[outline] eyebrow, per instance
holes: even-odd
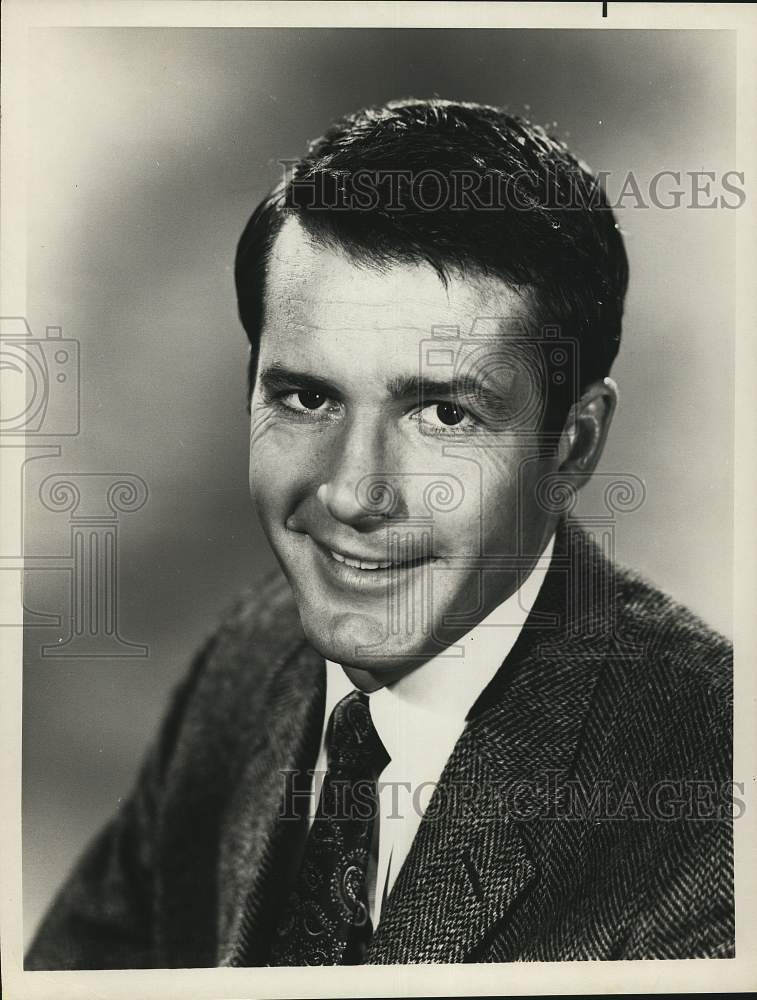
[[[488,388],[478,379],[467,376],[455,379],[436,379],[413,374],[393,377],[387,384],[387,393],[393,400],[402,401],[430,398],[453,398],[462,396],[475,397],[485,402],[502,404],[501,395]],[[298,388],[339,398],[342,394],[333,382],[309,372],[292,369],[280,364],[274,363],[261,372],[260,381],[264,389],[270,393]]]
[[[480,399],[493,401],[500,398],[497,394],[485,386],[481,380],[467,375],[461,377],[449,379],[438,379],[415,375],[399,376],[391,380],[386,387],[392,399],[404,400],[413,398],[418,399],[433,397],[446,397],[473,396]]]
[[[291,391],[294,387],[320,393],[324,395],[334,396],[336,388],[330,381],[310,373],[295,370],[279,364],[272,364],[260,373],[260,383],[268,393],[287,390]]]

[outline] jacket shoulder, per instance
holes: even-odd
[[[650,662],[664,661],[666,665],[677,669],[694,681],[707,685],[721,686],[730,679],[732,656],[732,644],[728,639],[706,623],[695,613],[655,586],[639,573],[623,566],[615,565],[615,580],[616,638],[622,643],[626,638],[631,646],[640,644]]]
[[[259,581],[237,594],[224,612],[211,638],[214,646],[214,660],[220,653],[228,656],[240,655],[266,663],[278,658],[290,648],[302,643],[304,636],[291,588],[280,569],[276,568],[267,574]]]
[[[293,596],[283,573],[278,569],[263,577],[255,584],[238,593],[219,617],[219,623],[197,651],[188,673],[174,693],[171,708],[162,728],[161,740],[166,746],[166,756],[172,760],[199,755],[207,761],[220,752],[224,756],[234,753],[237,742],[244,742],[250,734],[264,730],[266,705],[271,696],[272,682],[279,667],[298,652],[305,640]]]
[[[715,773],[725,778],[729,775],[732,737],[732,646],[729,640],[705,623],[700,617],[649,582],[640,573],[615,565],[611,654],[598,682],[597,701],[611,706],[614,719],[612,729],[628,763],[646,761],[650,766],[691,776]]]
[[[260,700],[270,677],[282,662],[291,656],[306,642],[295,601],[288,583],[281,570],[277,568],[243,590],[230,602],[202,651],[199,684],[199,691],[205,700],[225,701],[227,696],[252,706]]]

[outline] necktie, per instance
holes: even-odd
[[[274,937],[270,965],[289,966],[360,964],[372,932],[365,883],[367,865],[376,810],[376,778],[390,760],[371,720],[368,698],[363,692],[355,690],[335,705],[326,731],[327,765],[318,806],[305,846],[301,868],[292,893],[286,903]]]

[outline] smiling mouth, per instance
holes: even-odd
[[[424,537],[416,540],[417,544],[411,543],[411,538],[390,539],[387,555],[391,558],[382,559],[334,550],[326,543],[320,541],[311,535],[310,539],[327,563],[331,564],[334,568],[341,567],[340,572],[349,571],[356,571],[367,578],[373,575],[381,577],[385,574],[405,570],[410,570],[433,562],[437,559],[430,551],[430,538]]]
[[[431,556],[423,556],[413,559],[409,559],[394,561],[379,561],[358,559],[345,556],[332,550],[328,549],[329,554],[336,562],[344,564],[355,569],[371,572],[390,569],[403,569],[412,568],[423,563],[431,561]]]

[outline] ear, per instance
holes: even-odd
[[[573,478],[577,488],[581,488],[591,475],[601,456],[618,399],[617,386],[613,379],[607,377],[589,385],[581,397],[571,408],[562,433],[558,448],[559,471],[570,474]]]

